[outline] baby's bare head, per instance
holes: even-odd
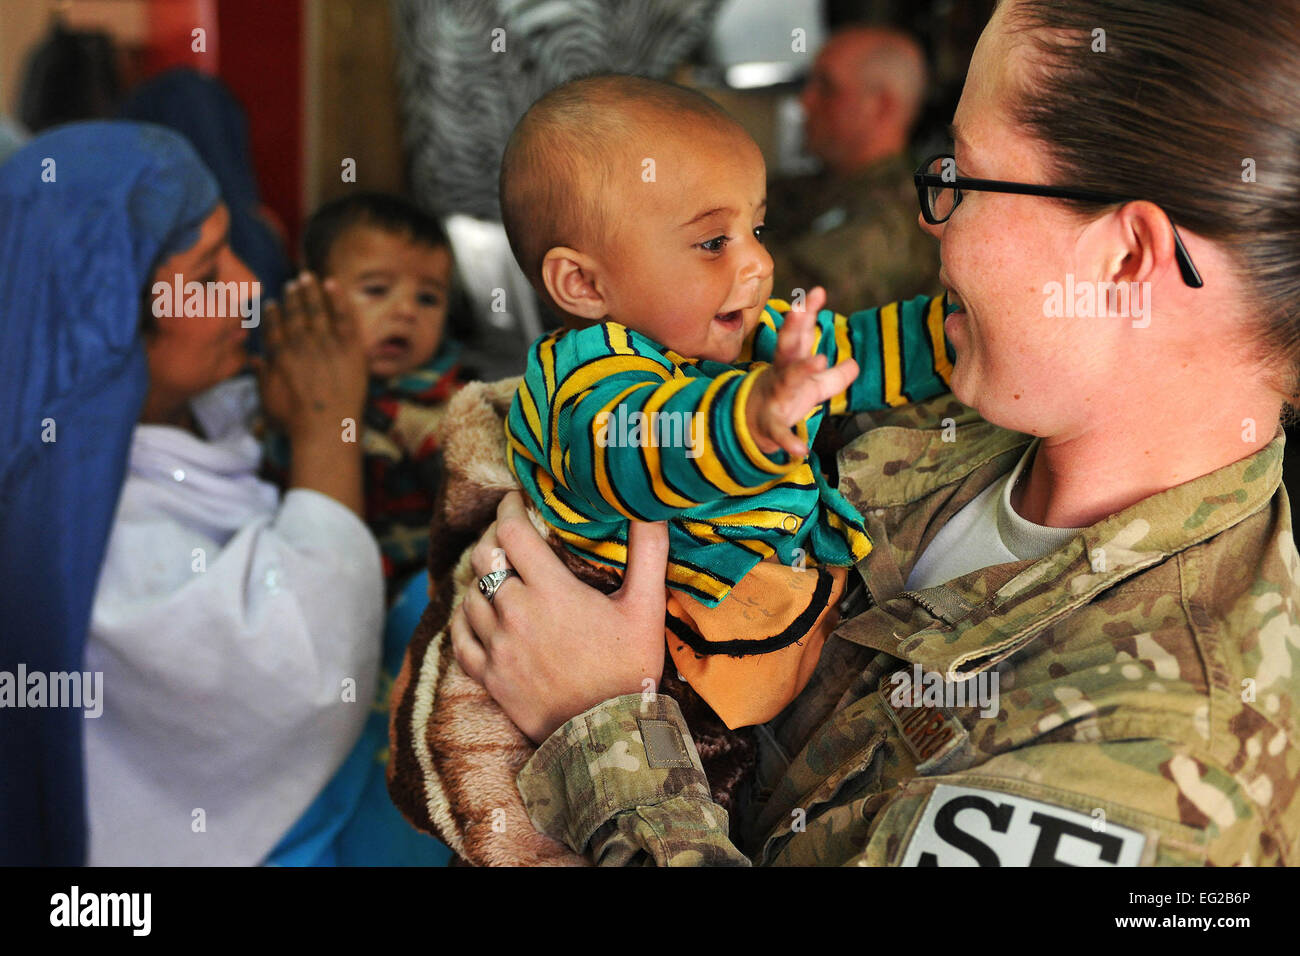
[[[564,83],[537,100],[518,122],[507,145],[501,166],[500,199],[503,221],[516,260],[541,297],[563,314],[541,281],[542,263],[548,251],[559,246],[585,251],[603,247],[614,224],[624,219],[627,206],[637,200],[629,185],[653,174],[652,158],[663,137],[688,135],[703,129],[750,137],[724,109],[701,93],[678,85],[631,75],[601,74]]]

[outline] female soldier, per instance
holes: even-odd
[[[1294,700],[1300,687],[1300,569],[1281,472],[1280,411],[1297,396],[1300,175],[1293,131],[1300,125],[1300,2],[1286,0],[1263,9],[1227,0],[1003,0],[978,43],[955,119],[956,154],[918,172],[925,228],[940,240],[944,282],[958,308],[945,325],[956,354],[950,397],[902,409],[841,452],[841,490],[865,513],[875,548],[860,567],[865,585],[800,698],[762,731],[759,785],[731,841],[726,814],[713,803],[675,703],[642,691],[662,673],[664,535],[654,526],[635,526],[624,590],[608,598],[574,581],[535,534],[512,495],[473,555],[476,573],[487,573],[500,546],[517,574],[471,597],[451,626],[458,659],[541,748],[519,776],[519,788],[536,827],[603,864],[1300,863],[1300,732]],[[952,690],[977,679],[1000,690],[995,717]]]

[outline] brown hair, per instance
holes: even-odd
[[[630,136],[646,137],[648,120],[656,119],[679,125],[686,119],[702,120],[721,127],[741,128],[725,110],[702,93],[671,83],[625,74],[599,74],[572,80],[546,93],[528,109],[515,127],[503,155],[499,184],[502,221],[518,264],[543,300],[555,308],[541,280],[541,265],[546,252],[559,245],[582,249],[603,239],[605,218],[602,199],[621,177],[640,173],[639,160],[628,161]]]
[[[1016,119],[1048,148],[1057,182],[1089,190],[1149,200],[1161,207],[1175,224],[1223,245],[1235,259],[1264,319],[1246,330],[1265,361],[1286,361],[1290,378],[1275,385],[1294,401],[1300,378],[1300,0],[1277,0],[1255,5],[1240,0],[1014,0],[1007,11],[1010,26],[1029,29],[1040,73],[1023,83]],[[1100,208],[1099,203],[1074,203],[1088,212]]]

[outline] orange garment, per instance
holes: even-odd
[[[666,632],[669,652],[683,681],[689,684],[731,729],[766,722],[783,710],[806,685],[818,660],[826,638],[838,623],[838,604],[845,589],[848,569],[839,567],[797,569],[765,559],[748,572],[717,607],[710,608],[675,590],[668,591]]]

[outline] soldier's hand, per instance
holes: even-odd
[[[485,687],[501,708],[530,739],[539,744],[565,722],[604,700],[630,693],[644,693],[647,681],[658,684],[664,665],[665,578],[668,552],[667,526],[632,522],[628,532],[628,561],[622,587],[609,596],[583,583],[557,557],[526,515],[522,495],[512,491],[501,500],[497,519],[470,554],[475,575],[508,568],[516,572],[501,583],[490,602],[473,586],[450,620],[450,635],[455,656],[466,673]]]
[[[858,375],[858,364],[851,358],[829,369],[825,354],[814,353],[818,338],[817,315],[826,302],[825,290],[819,286],[809,292],[804,309],[788,311],[779,331],[773,364],[760,372],[749,393],[746,410],[746,418],[752,436],[761,451],[769,455],[783,449],[793,458],[804,458],[808,453],[807,445],[794,430],[819,405],[848,388]]]

